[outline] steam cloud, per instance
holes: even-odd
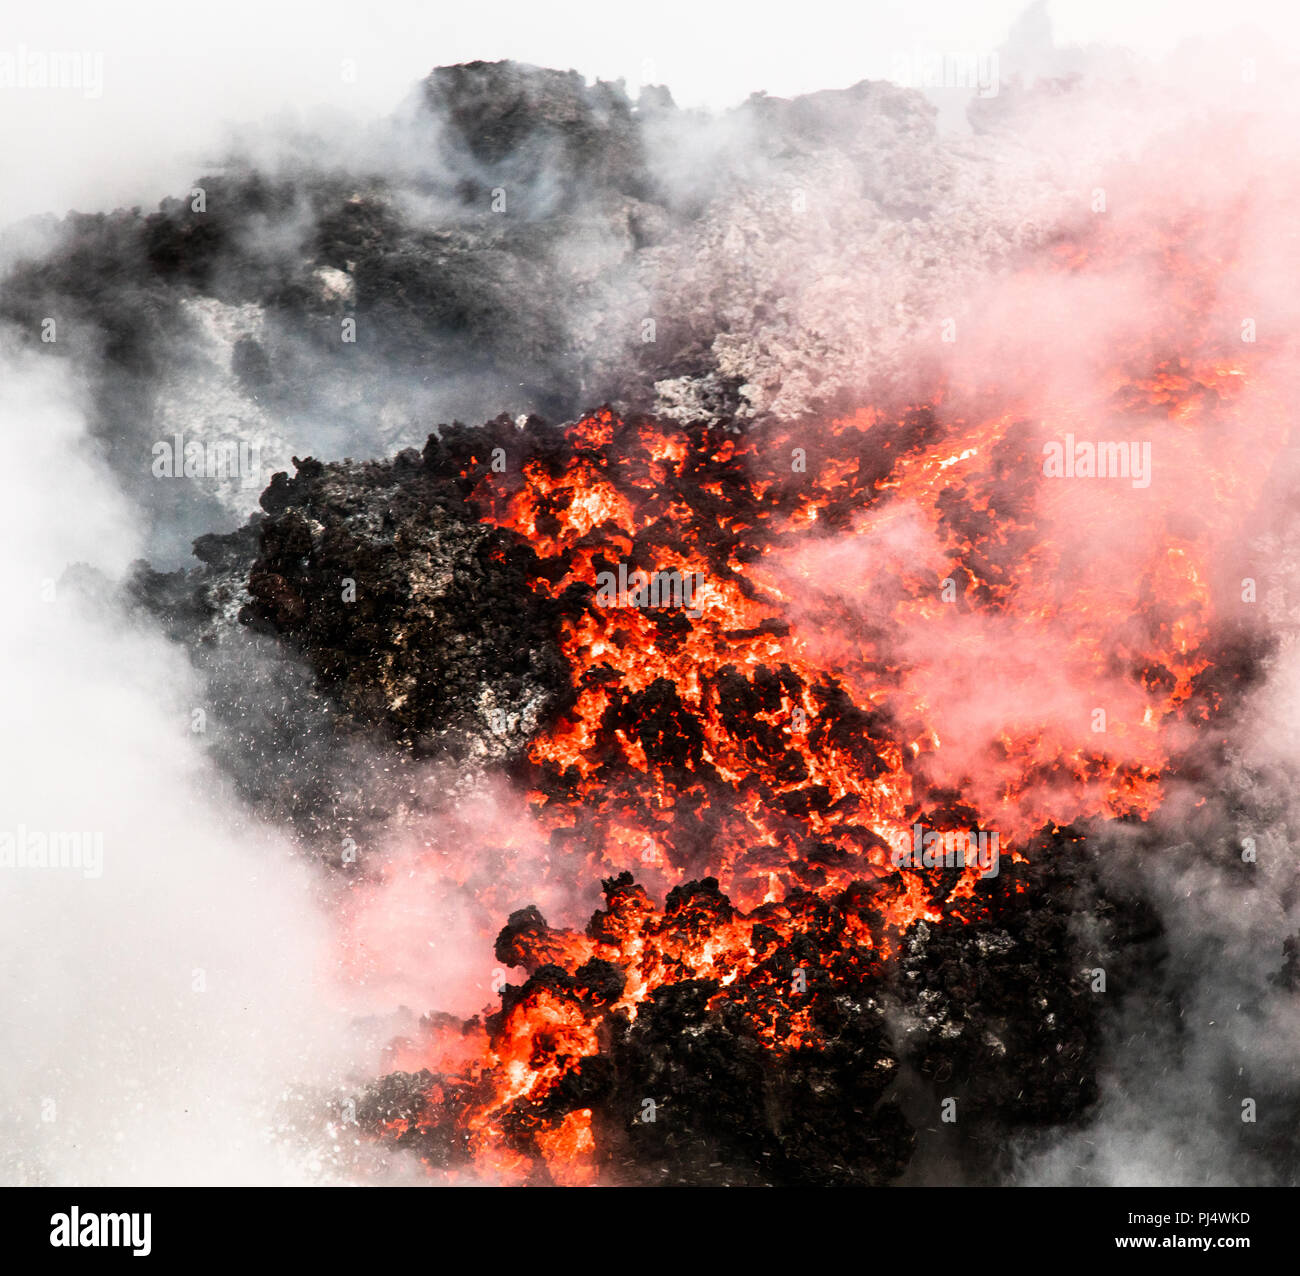
[[[202,699],[182,652],[113,608],[106,580],[73,565],[92,559],[107,571],[121,571],[138,545],[138,525],[85,432],[82,400],[44,363],[7,342],[3,354],[3,431],[8,442],[2,508],[7,614],[2,636],[6,707],[3,830],[85,835],[103,844],[98,872],[12,863],[0,870],[4,917],[3,992],[9,1040],[0,1101],[4,1133],[3,1178],[10,1183],[313,1182],[329,1175],[330,1148],[293,1133],[292,1093],[341,1084],[353,1031],[332,974],[336,956],[318,885],[281,837],[245,812],[227,782],[191,741],[191,711]]]

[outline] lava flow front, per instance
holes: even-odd
[[[601,410],[563,431],[499,421],[447,450],[482,521],[516,534],[532,553],[532,589],[558,604],[570,695],[531,744],[526,782],[553,863],[605,878],[606,903],[583,931],[551,928],[534,907],[515,912],[496,943],[497,961],[527,974],[483,1020],[426,1019],[418,1038],[396,1044],[373,1124],[385,1137],[413,1146],[437,1174],[541,1182],[618,1181],[632,1132],[672,1150],[674,1105],[693,1084],[727,1103],[707,1056],[646,1064],[648,1033],[677,1034],[682,1050],[742,1054],[768,1104],[803,1103],[797,1124],[817,1126],[811,1068],[825,1068],[862,1129],[865,1181],[887,1181],[907,1155],[898,1115],[882,1098],[898,1071],[875,995],[915,926],[969,926],[1022,891],[1036,847],[1066,853],[1095,818],[1143,821],[1158,807],[1171,764],[1221,708],[1225,674],[1216,653],[1232,618],[1215,553],[1286,438],[1285,416],[1252,381],[1249,359],[1203,339],[1187,354],[1157,337],[1117,362],[1090,404],[990,389],[938,390],[923,404],[865,409],[797,427],[682,426]],[[1257,446],[1224,454],[1218,443],[1248,416]],[[957,856],[908,858],[933,836]],[[1068,474],[1044,464],[1056,442],[1071,451]],[[795,1165],[801,1154],[783,1134],[778,1155]]]

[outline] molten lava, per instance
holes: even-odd
[[[1196,340],[1197,355],[1171,356],[1154,337],[1149,351],[1130,352],[1100,393],[1114,437],[1150,438],[1206,480],[1208,500],[1193,509],[1177,478],[1150,484],[1044,475],[1044,443],[1097,434],[1088,406],[1042,399],[1020,406],[1003,391],[936,392],[929,403],[743,433],[595,413],[559,434],[530,422],[501,471],[487,440],[462,473],[483,520],[517,534],[535,555],[533,589],[561,603],[570,697],[530,749],[532,802],[555,864],[575,859],[606,882],[606,905],[583,932],[551,928],[534,908],[515,913],[497,941],[497,960],[528,975],[483,1022],[427,1021],[422,1038],[396,1047],[389,1070],[430,1073],[419,1111],[386,1131],[423,1149],[432,1169],[529,1181],[594,1182],[599,1149],[588,1096],[605,1043],[663,988],[697,982],[770,1052],[815,1048],[824,1027],[805,994],[809,979],[871,981],[915,922],[962,924],[982,910],[979,866],[932,869],[898,862],[918,830],[997,834],[1003,864],[1020,860],[1037,833],[1097,817],[1144,820],[1158,806],[1171,757],[1218,706],[1211,672],[1218,611],[1212,554],[1236,498],[1266,474],[1270,449],[1219,454],[1236,412],[1259,414],[1247,358]],[[684,605],[646,606],[601,597],[602,580],[672,574],[699,584]],[[1266,443],[1282,446],[1281,411]],[[1082,247],[1062,258],[1071,269],[1087,258]]]

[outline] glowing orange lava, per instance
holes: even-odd
[[[1020,856],[1037,831],[1095,817],[1147,818],[1162,800],[1162,775],[1188,734],[1218,707],[1209,673],[1217,617],[1213,554],[1236,499],[1259,483],[1286,433],[1281,410],[1257,450],[1220,448],[1238,413],[1260,414],[1246,357],[1194,339],[1199,355],[1170,356],[1160,340],[1120,361],[1099,393],[1130,439],[1155,438],[1176,471],[1157,483],[1049,478],[1043,468],[1044,442],[1097,436],[1092,419],[1076,402],[1021,404],[1003,390],[936,393],[929,403],[741,434],[595,413],[544,441],[520,433],[521,454],[497,473],[486,450],[463,470],[483,520],[517,534],[537,555],[533,589],[563,603],[560,647],[570,672],[570,699],[531,745],[534,809],[556,860],[576,857],[607,885],[607,905],[581,933],[517,914],[498,943],[497,960],[531,975],[483,1025],[431,1027],[393,1063],[456,1078],[427,1092],[431,1122],[450,1105],[472,1161],[486,1175],[592,1182],[596,1140],[589,1108],[549,1111],[546,1105],[578,1062],[599,1053],[605,1016],[632,1017],[657,987],[685,979],[713,979],[773,1051],[815,1041],[816,1029],[769,960],[773,946],[817,929],[816,962],[874,969],[916,920],[959,922],[979,906],[980,867],[960,869],[937,888],[934,873],[896,864],[917,828],[997,832],[1003,861]],[[600,599],[600,589],[619,574],[670,574],[697,583],[690,604],[651,607]],[[1182,473],[1200,475],[1202,502],[1190,510]],[[1081,269],[1088,251],[1072,244],[1061,264]]]

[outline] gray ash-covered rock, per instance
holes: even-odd
[[[476,751],[501,761],[533,735],[566,674],[553,647],[560,609],[531,590],[528,574],[536,559],[525,545],[471,518],[465,504],[440,476],[428,476],[421,455],[409,450],[392,461],[351,465],[301,461],[293,479],[278,475],[261,499],[269,515],[260,525],[260,552],[250,571],[243,622],[275,632],[306,657],[343,712],[368,725],[383,725],[418,753],[462,759]]]
[[[637,109],[619,84],[597,81],[590,87],[576,71],[545,70],[481,61],[435,68],[420,87],[422,106],[442,126],[436,141],[437,153],[447,171],[467,169],[460,188],[467,201],[489,201],[493,188],[523,196],[525,214],[531,218],[564,209],[570,211],[594,199],[614,195],[640,200],[653,196]]]
[[[261,140],[150,210],[70,215],[33,245],[15,240],[0,289],[0,315],[48,358],[68,360],[87,385],[91,431],[150,532],[150,558],[175,566],[196,536],[248,516],[267,477],[297,456],[375,456],[422,444],[432,420],[477,419],[484,408],[567,420],[603,401],[684,421],[743,422],[804,417],[889,382],[940,299],[962,291],[964,279],[1042,248],[1060,199],[1007,140],[964,151],[937,136],[933,110],[918,92],[876,83],[786,100],[759,95],[717,118],[677,109],[663,89],[630,100],[620,84],[586,84],[578,74],[502,62],[437,68],[395,115],[358,136]],[[258,447],[259,473],[159,481],[152,472],[154,444],[179,436],[200,444],[239,441]],[[40,341],[45,318],[57,320],[57,342]]]
[[[263,510],[235,533],[201,536],[194,546],[202,567],[166,574],[139,564],[130,583],[130,594],[188,648],[205,687],[206,738],[217,757],[267,816],[286,820],[305,837],[331,837],[385,818],[387,796],[401,788],[400,777],[429,761],[455,766],[467,782],[489,764],[510,765],[564,696],[569,682],[554,642],[562,601],[548,601],[529,587],[536,556],[515,537],[478,521],[455,476],[457,455],[490,436],[516,432],[507,419],[478,430],[446,427],[443,442],[432,436],[425,457],[411,449],[386,462],[296,462],[296,474],[278,473],[262,495]]]

